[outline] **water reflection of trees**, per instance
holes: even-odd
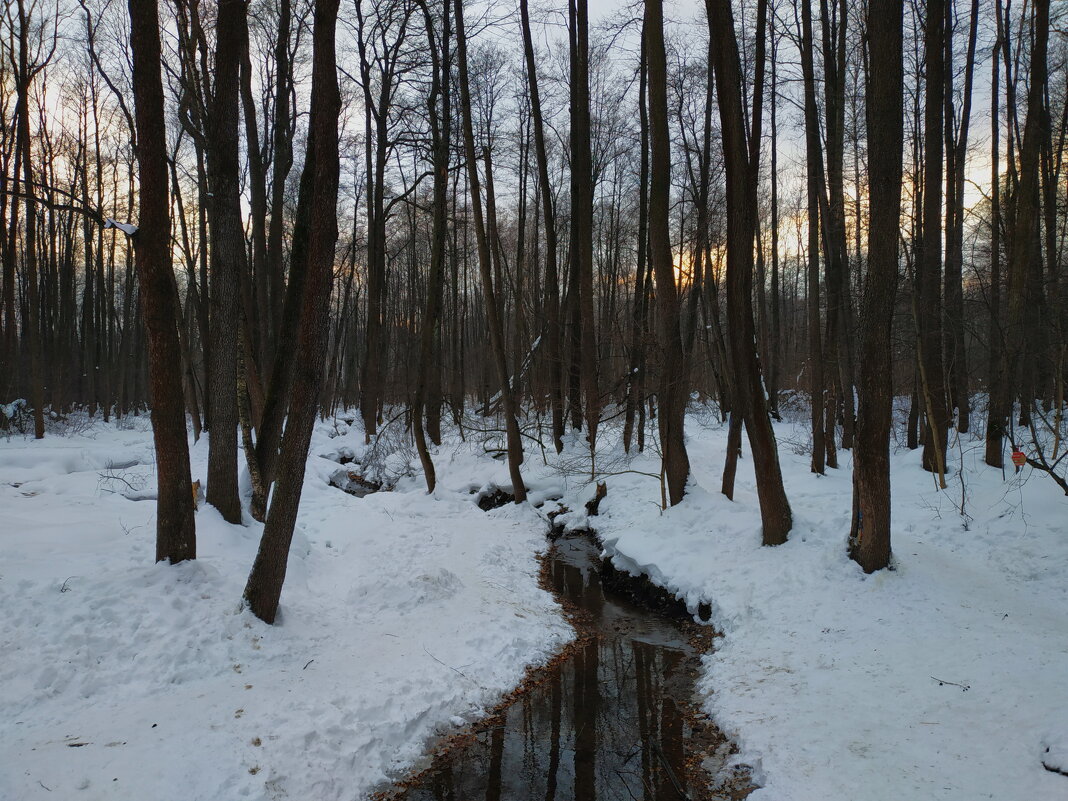
[[[604,596],[597,573],[587,565],[555,561],[551,578],[557,592],[579,604],[593,616],[600,634],[575,649],[574,655],[506,712],[503,720],[483,732],[471,745],[453,753],[422,789],[411,792],[408,799],[511,801],[537,799],[548,801],[637,799],[656,801],[678,800],[685,783],[685,741],[689,732],[679,700],[693,692],[689,674],[695,656],[675,628],[655,615]]]

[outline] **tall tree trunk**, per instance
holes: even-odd
[[[519,467],[522,461],[522,443],[507,368],[503,333],[493,281],[489,242],[485,226],[474,139],[466,41],[463,13],[463,0],[454,0],[457,47],[457,58],[461,96],[462,126],[480,271],[493,359],[500,388],[505,418],[509,467],[516,504],[526,502],[526,490]]]
[[[820,302],[820,272],[819,263],[821,225],[825,224],[820,215],[820,198],[823,182],[822,148],[820,141],[819,122],[815,91],[814,56],[814,43],[811,8],[811,0],[801,0],[802,35],[801,42],[801,54],[804,88],[804,106],[807,176],[808,242],[807,291],[809,355],[807,365],[809,377],[812,444],[811,471],[818,474],[825,474],[826,447],[824,423],[827,398],[824,370],[825,359],[821,335]],[[829,434],[833,439],[833,428]]]
[[[926,421],[922,463],[925,470],[937,473],[941,486],[945,487],[946,454],[950,413],[947,405],[944,375],[942,332],[942,209],[944,72],[945,0],[927,0],[924,37],[925,73],[923,199],[920,251],[917,261],[917,278],[918,358]]]
[[[292,71],[289,63],[290,33],[292,12],[290,0],[279,0],[277,36],[275,47],[275,104],[272,137],[273,142],[271,197],[271,217],[267,235],[265,262],[269,309],[265,323],[264,369],[273,368],[283,311],[285,294],[283,246],[284,222],[285,184],[293,164],[290,98]]]
[[[844,167],[846,48],[848,12],[845,0],[821,0],[821,16],[823,39],[824,88],[826,119],[826,171],[827,177],[825,235],[825,271],[827,290],[826,341],[828,374],[826,383],[836,400],[826,405],[827,461],[829,467],[838,467],[834,439],[836,417],[841,416],[843,428],[842,446],[847,449],[852,447],[854,432],[854,372],[852,338],[852,314],[845,218]]]
[[[242,36],[246,12],[243,0],[220,0],[216,28],[215,90],[210,120],[209,185],[211,189],[211,274],[209,327],[212,344],[209,372],[208,402],[211,409],[211,430],[208,469],[207,499],[229,523],[239,523],[242,517],[237,480],[237,353],[241,313],[239,293],[240,276],[247,269],[243,227],[241,222],[238,132],[239,99],[238,86]]]
[[[432,64],[431,86],[427,101],[432,137],[434,181],[433,192],[433,218],[431,238],[430,271],[427,282],[426,301],[420,337],[420,353],[414,407],[412,411],[413,427],[418,452],[424,470],[428,493],[433,493],[436,483],[436,474],[425,436],[423,417],[430,389],[436,379],[431,377],[431,371],[440,371],[440,360],[435,358],[436,343],[439,337],[447,240],[447,203],[451,124],[449,39],[451,35],[449,0],[444,0],[440,41],[436,33],[434,21],[426,1],[420,0],[424,15]]]
[[[779,420],[778,393],[783,350],[780,300],[779,237],[778,167],[778,131],[777,118],[778,86],[777,69],[778,37],[774,27],[774,15],[770,26],[771,52],[770,155],[770,204],[771,296],[769,361],[765,378],[770,414]]]
[[[564,417],[564,405],[562,375],[562,340],[560,314],[556,219],[552,198],[552,184],[549,176],[544,127],[530,25],[527,0],[520,0],[526,67],[534,129],[535,149],[546,238],[544,287],[550,402],[554,446],[558,454],[563,451]]]
[[[867,122],[869,153],[869,187],[870,213],[868,243],[868,268],[864,291],[860,356],[858,364],[858,409],[853,472],[853,517],[849,540],[849,554],[868,573],[887,567],[891,553],[891,497],[889,447],[893,400],[891,335],[898,271],[902,177],[903,126],[902,5],[898,0],[869,0],[867,30],[879,34],[868,37]]]
[[[689,475],[689,463],[685,445],[684,427],[688,386],[684,368],[685,360],[679,324],[679,299],[675,281],[669,229],[670,173],[670,140],[667,104],[667,74],[663,27],[663,0],[646,0],[643,33],[648,72],[650,139],[649,210],[649,242],[650,264],[656,283],[657,325],[663,360],[660,366],[659,424],[664,476],[667,482],[669,503],[674,506],[682,500]]]
[[[267,214],[266,175],[260,146],[255,102],[252,91],[252,74],[247,16],[242,15],[241,38],[240,93],[244,122],[250,196],[251,263],[246,259],[246,268],[239,277],[241,309],[243,322],[241,346],[244,357],[245,381],[247,385],[253,426],[259,428],[264,401],[261,377],[266,338],[263,331],[266,321],[268,286],[266,263]]]
[[[142,316],[148,339],[152,408],[152,421],[158,483],[156,561],[168,560],[173,563],[196,557],[196,536],[184,405],[181,381],[181,355],[178,330],[180,319],[177,289],[172,271],[164,105],[161,71],[160,29],[157,0],[130,0],[129,4],[140,199],[138,230],[134,237],[135,257],[141,289]]]
[[[29,116],[29,89],[34,75],[29,62],[29,47],[30,25],[24,0],[18,0],[17,11],[19,25],[17,87],[18,108],[16,141],[17,165],[21,159],[22,187],[25,203],[23,239],[24,264],[28,314],[24,318],[23,329],[30,355],[31,402],[33,406],[35,439],[44,438],[44,371],[41,335],[37,232],[36,194],[33,177]]]
[[[1004,44],[1001,28],[1001,2],[998,0],[996,10],[998,35],[993,48],[991,72],[991,153],[990,278],[988,332],[988,411],[985,435],[985,463],[996,468],[1004,468],[1003,451],[1004,422],[1008,412],[1001,399],[1007,394],[1002,388],[1004,381],[1004,335],[1001,323],[1001,253],[1001,230],[1000,121],[999,105],[1000,85],[999,75],[1000,57],[999,50]]]
[[[965,168],[967,157],[979,8],[979,0],[972,0],[964,74],[963,98],[958,129],[954,131],[955,123],[952,58],[952,9],[947,8],[946,62],[945,135],[947,158],[946,183],[946,246],[944,288],[946,333],[945,337],[946,357],[951,407],[957,409],[957,428],[960,433],[967,433],[970,427],[970,408],[967,364],[964,333],[963,278],[964,204]]]
[[[785,542],[792,524],[792,514],[784,490],[774,434],[768,414],[755,348],[755,328],[752,306],[753,241],[760,131],[760,118],[755,115],[750,126],[750,148],[747,154],[737,41],[729,0],[706,0],[710,32],[717,42],[715,66],[727,184],[727,305],[731,331],[730,350],[734,377],[732,411],[740,414],[744,421],[753,455],[761,511],[764,545],[776,545]]]
[[[638,433],[640,451],[644,432],[644,401],[645,353],[649,301],[648,236],[649,138],[649,124],[647,102],[648,68],[643,35],[639,80],[640,151],[637,246],[636,260],[637,264],[634,290],[627,394],[623,435],[624,451],[629,452],[633,434],[635,412],[639,414]]]
[[[1045,103],[1049,25],[1049,0],[1036,0],[1033,6],[1033,28],[1034,44],[1031,51],[1030,76],[1027,99],[1027,114],[1019,157],[1019,181],[1013,197],[1008,256],[1008,319],[1005,331],[1005,368],[998,391],[998,397],[991,410],[1004,436],[1014,393],[1020,393],[1021,419],[1034,400],[1034,385],[1028,371],[1039,359],[1031,320],[1024,314],[1038,305],[1034,283],[1035,262],[1039,262],[1039,175],[1041,144],[1047,119]]]
[[[314,13],[311,110],[312,148],[306,158],[306,170],[313,165],[308,261],[298,339],[293,395],[278,468],[278,491],[274,494],[259,549],[243,595],[254,615],[268,623],[274,623],[286,572],[288,555],[299,506],[309,447],[323,380],[329,325],[329,306],[333,275],[334,251],[338,235],[337,202],[339,179],[338,122],[341,106],[335,59],[335,33],[339,0],[316,0]]]
[[[576,316],[572,318],[579,323],[579,345],[581,356],[576,362],[581,368],[582,393],[585,397],[585,423],[592,460],[595,452],[597,430],[600,414],[600,403],[597,372],[597,331],[593,297],[593,182],[589,74],[588,0],[570,0],[572,28],[571,35],[571,160],[572,234],[571,239],[572,271],[577,274],[571,284],[578,289]]]

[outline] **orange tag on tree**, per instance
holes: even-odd
[[[1021,450],[1014,450],[1011,455],[1011,460],[1016,467],[1023,467],[1026,463],[1026,455]]]

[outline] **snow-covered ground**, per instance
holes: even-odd
[[[777,428],[784,479],[795,522],[787,545],[763,549],[751,459],[742,458],[734,503],[718,493],[727,431],[707,414],[688,419],[688,449],[694,475],[684,503],[661,513],[659,481],[632,473],[611,477],[596,526],[617,567],[646,574],[696,608],[710,602],[715,626],[724,633],[715,653],[706,657],[701,686],[707,711],[742,750],[737,760],[750,763],[761,786],[752,801],[892,800],[909,799],[1052,801],[1068,799],[1068,777],[1044,770],[1043,764],[1068,770],[1068,499],[1052,481],[1028,467],[1004,481],[1001,473],[982,464],[982,440],[966,434],[951,450],[949,488],[940,492],[919,465],[919,453],[900,449],[892,460],[894,569],[867,576],[845,555],[851,510],[851,455],[842,452],[842,468],[821,477],[811,474],[803,427],[781,424]],[[657,457],[634,459],[632,470],[657,473]],[[960,514],[963,466],[965,516]]]
[[[544,661],[573,635],[550,596],[537,587],[535,551],[545,548],[544,524],[531,508],[510,507],[487,514],[477,508],[464,483],[431,498],[411,479],[397,491],[354,498],[325,483],[338,464],[311,457],[278,625],[266,626],[239,606],[262,526],[226,524],[210,506],[198,511],[198,560],[176,566],[154,565],[154,502],[128,499],[154,494],[151,434],[98,425],[77,436],[0,441],[0,800],[97,799],[143,801],[247,799],[357,799],[420,756],[433,732],[476,715],[519,682],[527,664]],[[362,431],[331,438],[332,426],[320,426],[311,453],[331,453],[344,444],[359,452]],[[193,448],[193,476],[205,476],[207,442]],[[472,481],[480,468],[472,456],[457,473]]]
[[[434,732],[477,715],[518,682],[526,665],[543,661],[572,636],[553,601],[537,587],[535,553],[544,548],[544,509],[510,506],[483,514],[468,493],[493,481],[507,487],[507,469],[473,441],[445,446],[436,455],[440,487],[428,498],[419,476],[402,479],[395,490],[356,499],[328,485],[337,454],[363,456],[362,433],[343,424],[320,426],[315,436],[278,626],[265,626],[240,608],[239,599],[259,537],[259,525],[229,526],[208,506],[197,513],[199,560],[174,567],[152,565],[154,506],[146,499],[154,485],[150,434],[98,425],[74,436],[0,442],[0,799],[355,799],[416,760]],[[894,570],[866,576],[844,555],[850,510],[849,454],[824,478],[809,473],[804,426],[778,425],[780,453],[795,524],[787,545],[762,549],[751,460],[742,457],[734,503],[718,493],[727,429],[699,408],[686,424],[693,480],[683,505],[661,512],[656,453],[624,460],[615,430],[603,429],[598,462],[609,488],[594,524],[618,567],[647,574],[697,607],[708,602],[723,637],[705,663],[703,704],[737,745],[761,786],[753,801],[926,800],[1060,801],[1068,798],[1068,779],[1042,767],[1068,768],[1068,500],[1048,479],[1027,469],[1007,479],[982,464],[981,441],[966,437],[952,449],[949,490],[938,491],[912,451],[893,455]],[[572,510],[592,495],[581,441],[573,437],[562,459],[532,449],[523,470],[535,501],[559,491]],[[193,448],[193,476],[204,477],[207,443]],[[411,451],[393,457],[392,470],[415,458]]]

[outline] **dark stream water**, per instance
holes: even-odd
[[[411,801],[632,801],[676,801],[680,799],[741,798],[744,791],[711,793],[692,764],[718,748],[721,760],[727,749],[715,728],[687,714],[700,655],[690,641],[694,627],[649,610],[603,584],[597,549],[583,536],[561,538],[548,566],[552,588],[563,603],[571,602],[590,623],[581,627],[590,635],[483,729],[465,742],[448,748],[401,798]]]

